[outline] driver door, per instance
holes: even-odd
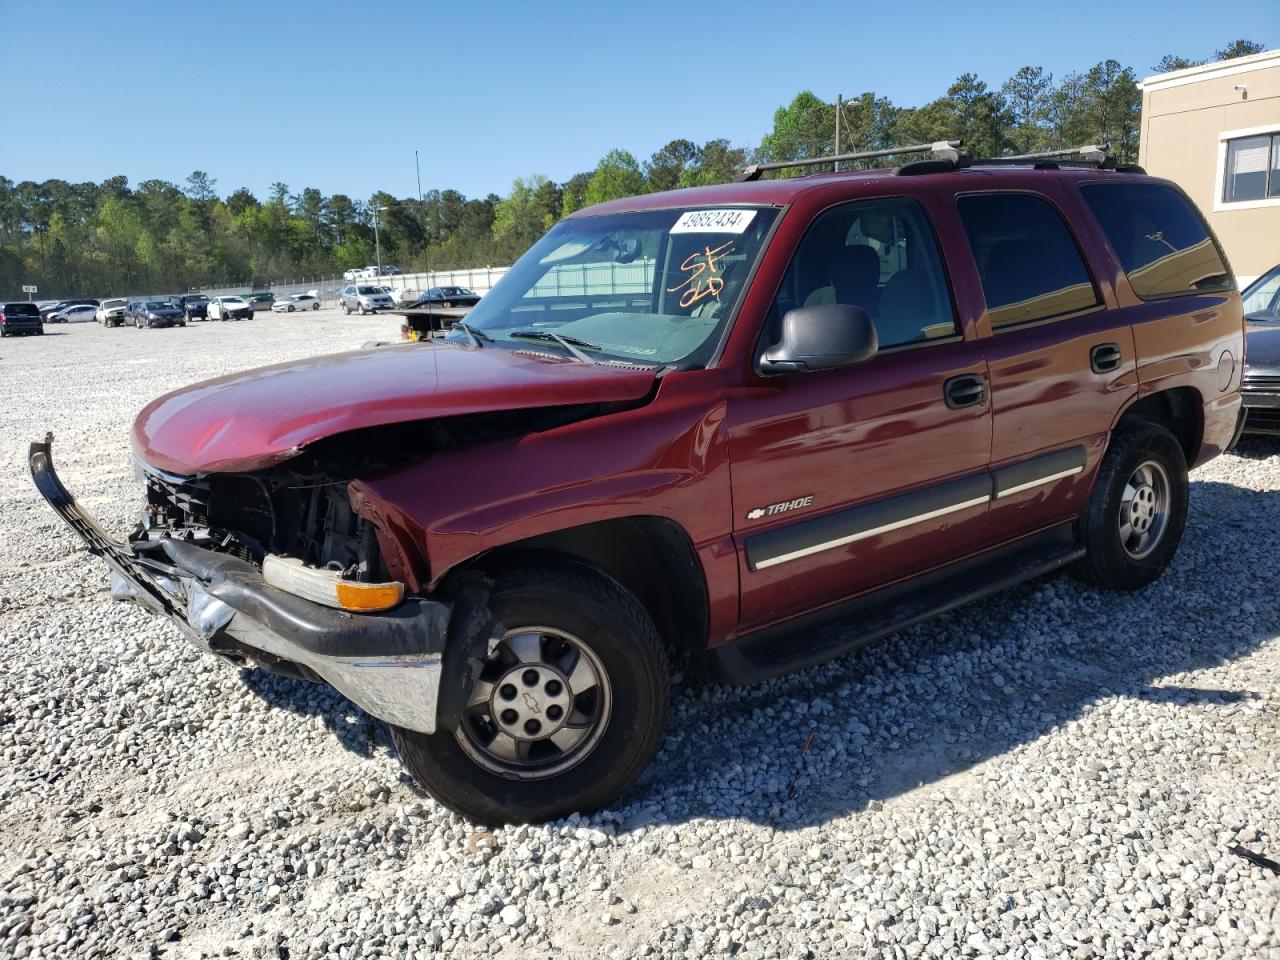
[[[740,563],[742,628],[754,629],[893,582],[958,558],[982,543],[990,490],[991,411],[984,350],[957,318],[944,266],[925,205],[909,197],[839,203],[818,215],[799,244],[768,319],[764,345],[777,338],[781,315],[795,307],[839,302],[864,308],[875,322],[880,348],[872,359],[849,368],[774,376],[729,401],[728,417],[735,538]]]

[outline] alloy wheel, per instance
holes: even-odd
[[[1134,559],[1142,559],[1150,555],[1160,543],[1168,524],[1171,501],[1171,488],[1168,475],[1164,467],[1155,460],[1148,460],[1139,465],[1129,478],[1122,491],[1118,519],[1120,541],[1127,554]]]
[[[612,700],[609,679],[598,657],[581,639],[556,628],[533,626],[509,631],[491,655],[469,697],[456,732],[460,746],[477,765],[506,778],[535,781],[561,773],[583,760],[595,746],[608,723]]]

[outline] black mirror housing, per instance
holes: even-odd
[[[860,307],[841,304],[830,304],[792,309],[785,314],[782,321],[782,335],[779,342],[765,351],[758,366],[762,373],[806,372],[846,367],[862,363],[874,356],[879,348],[874,324],[868,313]]]

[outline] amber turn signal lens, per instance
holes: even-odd
[[[262,571],[264,580],[273,587],[320,604],[354,612],[372,612],[388,609],[400,603],[404,595],[404,585],[399,582],[367,583],[344,580],[340,571],[320,569],[306,565],[298,558],[269,555],[264,558]]]
[[[343,581],[336,584],[336,594],[339,607],[346,610],[361,612],[380,611],[399,605],[403,597],[403,584],[395,582],[376,584],[369,584]]]

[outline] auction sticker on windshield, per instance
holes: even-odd
[[[684,212],[670,229],[670,234],[699,233],[743,234],[754,218],[756,210],[730,209],[718,210],[694,210]]]

